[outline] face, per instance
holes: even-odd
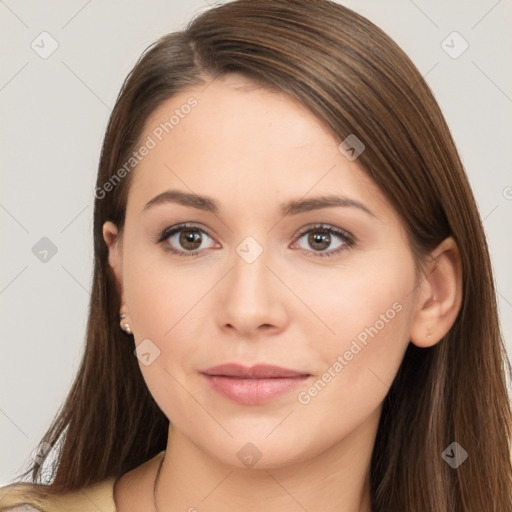
[[[108,222],[103,232],[110,247],[110,262],[118,279],[139,358],[140,369],[152,395],[173,426],[206,453],[229,464],[243,466],[238,453],[246,443],[254,443],[261,455],[259,467],[270,467],[306,459],[348,439],[370,422],[376,426],[382,403],[395,376],[409,342],[410,329],[416,308],[416,277],[414,261],[400,218],[365,172],[338,149],[340,142],[305,108],[286,95],[254,87],[242,77],[233,75],[206,86],[187,90],[164,102],[149,119],[141,141],[151,147],[138,163],[129,192],[124,233],[111,244],[115,228]],[[202,372],[224,363],[277,365],[306,377],[243,379],[206,377]],[[340,199],[329,206],[313,199],[327,196]],[[159,196],[166,191],[180,192],[171,197]],[[188,195],[206,196],[207,200],[192,200]]]

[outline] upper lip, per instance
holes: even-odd
[[[280,378],[304,376],[310,375],[306,372],[296,371],[289,369],[267,364],[257,364],[251,367],[249,367],[234,363],[228,363],[212,367],[201,371],[201,373],[212,376],[228,376],[244,378]]]

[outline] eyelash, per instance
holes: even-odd
[[[326,224],[318,224],[302,229],[296,236],[295,240],[298,240],[307,233],[321,230],[330,234],[333,234],[341,239],[343,243],[339,248],[324,253],[320,252],[316,252],[314,257],[325,258],[336,255],[355,246],[356,242],[355,237],[345,231]],[[183,223],[165,229],[162,233],[157,243],[165,243],[169,237],[186,229],[196,230],[205,234],[213,240],[213,236],[205,229],[194,224]],[[168,245],[163,247],[165,251],[183,257],[195,256],[203,250],[189,251],[179,251]]]

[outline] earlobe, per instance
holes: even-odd
[[[411,326],[410,341],[420,347],[429,347],[434,345],[442,339],[454,324],[462,303],[462,268],[460,256],[457,245],[452,237],[448,237],[431,253],[424,270],[423,279],[419,286],[420,290],[416,307],[416,311]]]

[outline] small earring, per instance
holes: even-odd
[[[127,323],[123,323],[123,321],[126,317],[126,313],[121,313],[121,311],[119,315],[120,325],[121,329],[125,331],[128,334],[132,334],[132,332],[129,324]],[[124,308],[126,304],[122,304],[122,308]]]
[[[427,332],[427,338],[431,338],[432,334],[430,329],[428,329]]]

